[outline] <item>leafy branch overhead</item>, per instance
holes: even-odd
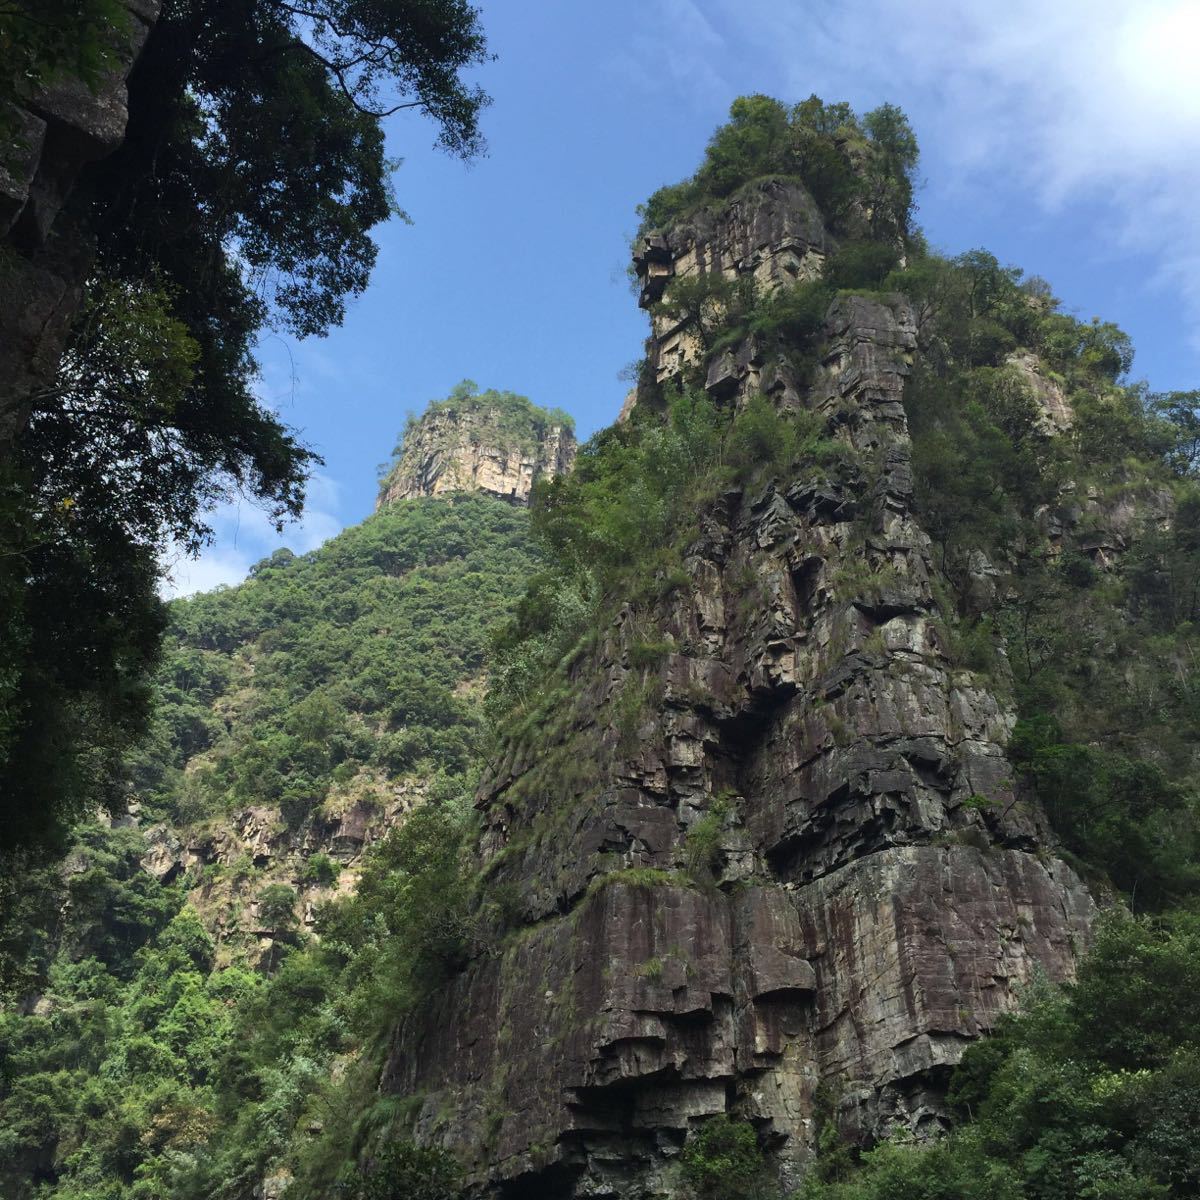
[[[368,6],[349,0],[314,0],[306,5],[274,0],[276,8],[301,22],[300,30],[309,36],[297,36],[293,44],[318,60],[330,73],[345,96],[365,115],[382,118],[404,109],[419,108],[441,126],[440,143],[448,150],[467,158],[483,150],[477,115],[489,100],[481,88],[468,86],[458,77],[458,71],[488,59],[485,39],[478,25],[478,10],[462,0],[383,0]],[[399,99],[385,98],[391,90]]]
[[[306,478],[319,457],[258,397],[255,345],[265,328],[318,337],[343,320],[349,300],[365,290],[378,253],[371,232],[397,210],[381,117],[398,108],[417,109],[434,123],[441,148],[465,159],[484,151],[478,119],[489,98],[467,75],[489,58],[477,10],[461,0],[166,0],[128,79],[128,121],[124,141],[112,155],[88,167],[59,220],[79,227],[97,250],[86,297],[56,378],[38,394],[9,476],[0,480],[0,562],[21,565],[0,586],[12,625],[0,648],[0,826],[6,841],[39,842],[62,832],[62,815],[121,794],[119,754],[144,727],[146,686],[162,622],[157,596],[158,552],[168,542],[193,551],[210,536],[206,514],[222,498],[248,495],[280,522],[301,512]],[[116,0],[67,3],[0,0],[0,100],[14,100],[72,73],[94,86],[107,68],[109,38],[128,14]]]

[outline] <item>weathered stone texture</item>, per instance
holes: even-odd
[[[454,1146],[486,1197],[671,1197],[686,1134],[713,1113],[730,1111],[754,1121],[785,1182],[796,1182],[814,1151],[817,1088],[824,1083],[844,1132],[866,1142],[901,1127],[923,1136],[941,1126],[946,1075],[971,1040],[992,1026],[1035,972],[1069,979],[1094,906],[1079,878],[1047,849],[1053,845],[1036,804],[1016,790],[1004,749],[1014,717],[1005,701],[949,657],[928,539],[912,514],[913,478],[903,396],[916,341],[906,302],[843,296],[829,311],[822,362],[809,377],[753,344],[733,348],[728,372],[708,384],[730,406],[761,390],[782,411],[812,408],[846,448],[836,465],[727,492],[706,515],[685,563],[689,582],[649,606],[621,611],[593,656],[574,667],[582,696],[555,739],[512,744],[481,789],[482,855],[489,878],[520,899],[522,927],[457,977],[429,1014],[397,1031],[384,1088],[423,1096],[418,1136]],[[736,202],[737,247],[721,248],[688,233],[671,264],[737,260],[771,277],[770,247],[798,261],[797,227],[807,248],[825,244],[802,207],[788,239],[745,232],[776,229],[781,193],[764,188],[761,219]],[[696,860],[697,826],[724,811],[711,861]],[[647,696],[633,724],[616,716],[626,687]],[[657,666],[635,665],[634,648],[649,641],[668,647]]]
[[[405,437],[402,455],[384,484],[376,504],[377,509],[397,501],[461,491],[478,491],[527,505],[533,484],[540,478],[569,472],[576,454],[576,441],[571,430],[554,423],[530,441],[502,435],[486,411],[445,412],[434,410],[426,414]]]
[[[78,78],[60,78],[30,97],[19,109],[10,108],[15,128],[14,142],[0,149],[0,295],[0,459],[27,421],[32,395],[53,377],[82,295],[82,288],[94,255],[88,231],[62,219],[61,212],[86,165],[113,152],[124,137],[127,115],[126,79],[158,14],[159,0],[130,0],[127,26],[114,32],[115,66],[93,91]]]
[[[1047,374],[1045,367],[1036,353],[1026,350],[1012,352],[1006,359],[1007,364],[1028,388],[1037,405],[1040,423],[1044,431],[1050,434],[1059,434],[1069,430],[1074,420],[1074,415],[1061,385]]]
[[[705,209],[665,231],[645,237],[635,251],[634,264],[640,284],[640,304],[648,309],[661,299],[671,279],[718,275],[729,280],[752,278],[762,291],[818,277],[825,255],[833,245],[814,200],[799,182],[773,180],[753,185],[725,207],[715,210]],[[650,365],[660,383],[697,358],[699,347],[693,334],[663,316],[653,315]]]
[[[217,943],[221,962],[238,961],[258,966],[273,950],[276,931],[264,927],[258,916],[258,897],[269,884],[287,884],[297,892],[296,915],[298,923],[311,931],[319,905],[354,892],[360,877],[364,853],[425,799],[425,786],[417,781],[388,785],[366,772],[335,792],[297,827],[289,829],[278,806],[261,805],[233,811],[225,821],[179,830],[167,824],[148,825],[143,832],[147,848],[140,866],[164,884],[190,875],[193,881],[187,900],[197,911]],[[306,877],[305,866],[314,854],[328,855],[340,869],[331,883],[318,883]],[[141,811],[135,803],[124,820],[137,823]]]

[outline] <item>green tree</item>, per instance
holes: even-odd
[[[258,900],[258,914],[261,925],[270,931],[273,937],[277,937],[280,932],[290,930],[296,923],[295,907],[297,899],[296,891],[286,884],[276,883],[267,886],[260,894]]]
[[[753,1127],[747,1122],[720,1116],[707,1121],[683,1149],[682,1160],[684,1177],[702,1200],[744,1200],[755,1195],[764,1173],[765,1162]]]
[[[462,1194],[459,1169],[453,1157],[446,1152],[432,1147],[420,1147],[409,1141],[397,1141],[386,1146],[364,1171],[358,1194],[361,1200],[457,1200]]]
[[[95,239],[96,257],[86,302],[54,384],[34,398],[27,428],[0,480],[0,845],[55,845],[73,815],[96,803],[116,806],[124,790],[119,756],[146,727],[148,678],[164,621],[156,595],[158,551],[167,537],[193,550],[209,535],[204,514],[218,498],[241,492],[258,499],[278,523],[300,511],[306,474],[316,458],[259,403],[253,391],[255,338],[268,326],[318,336],[343,318],[346,298],[365,289],[377,252],[369,232],[395,210],[380,118],[400,108],[415,108],[434,121],[442,148],[466,158],[482,150],[478,116],[488,98],[462,74],[488,56],[477,13],[465,0],[167,0],[129,79],[129,121],[122,147],[86,170],[63,215]],[[92,0],[83,5],[27,6],[0,8],[0,47],[13,51],[0,78],[0,100],[12,98],[62,50],[65,67],[93,79],[104,39],[96,29],[118,6]]]

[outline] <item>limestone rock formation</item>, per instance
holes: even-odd
[[[1016,351],[1008,356],[1007,363],[1027,386],[1037,405],[1042,426],[1049,434],[1062,433],[1070,429],[1073,419],[1073,414],[1061,386],[1046,374],[1044,367],[1036,355],[1028,351]]]
[[[398,501],[459,491],[477,491],[527,505],[534,482],[569,471],[576,455],[576,441],[569,422],[508,393],[468,392],[430,405],[425,414],[406,429],[398,457],[382,483],[376,509]]]
[[[725,493],[686,558],[688,584],[616,618],[596,650],[571,667],[581,697],[540,741],[513,741],[480,790],[486,876],[520,901],[519,928],[460,972],[428,1012],[397,1029],[383,1088],[421,1099],[416,1134],[457,1151],[482,1197],[668,1197],[685,1137],[704,1118],[729,1111],[755,1123],[785,1182],[795,1184],[814,1152],[819,1102],[848,1135],[871,1139],[901,1128],[920,1136],[940,1127],[947,1074],[971,1040],[993,1025],[1035,973],[1069,979],[1095,910],[1084,884],[1059,858],[1036,803],[1016,790],[1004,748],[1015,717],[1004,701],[950,658],[927,536],[914,517],[909,435],[902,398],[915,347],[913,318],[904,299],[839,298],[828,313],[821,363],[807,376],[748,337],[708,370],[708,391],[731,406],[762,392],[781,410],[814,409],[852,452],[832,470]],[[752,271],[765,282],[805,277],[828,242],[811,200],[798,184],[768,184],[725,211],[653,237],[636,259],[644,303],[653,303],[664,279],[691,270]],[[677,329],[655,327],[648,356],[658,374],[689,358]],[[642,697],[631,722],[614,718],[623,694]],[[645,640],[669,648],[647,667]]]
[[[649,310],[661,298],[670,280],[718,274],[728,280],[751,278],[764,290],[819,277],[824,258],[832,245],[815,202],[800,183],[772,180],[759,185],[717,212],[705,210],[672,227],[669,237],[657,233],[643,239],[633,258],[640,285],[640,304]],[[653,314],[649,362],[659,383],[676,373],[682,366],[696,358],[698,346],[694,335],[680,323]]]
[[[31,393],[54,375],[71,321],[81,300],[83,283],[93,257],[87,232],[66,226],[59,216],[85,165],[114,152],[124,137],[127,115],[126,79],[158,15],[160,0],[126,0],[129,23],[118,35],[114,66],[93,92],[79,78],[58,78],[7,114],[14,133],[10,143],[0,147],[0,345],[0,457],[27,420]]]

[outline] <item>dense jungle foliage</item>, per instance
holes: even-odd
[[[912,303],[920,348],[905,392],[921,521],[933,540],[946,639],[959,663],[1016,704],[1012,759],[1097,893],[1118,898],[1072,988],[1035,987],[1023,1012],[969,1052],[951,1082],[957,1127],[938,1145],[845,1146],[827,1113],[805,1200],[1159,1200],[1196,1195],[1200,964],[1195,608],[1200,590],[1200,393],[1156,395],[1128,380],[1133,351],[1118,328],[1064,314],[1046,286],[978,251],[950,258],[928,251],[910,222],[916,144],[897,110],[866,118],[811,99],[795,111],[758,96],[739,102],[693,181],[656,194],[644,214],[651,225],[682,218],[767,175],[805,179],[828,210],[838,241],[821,278],[769,295],[717,282],[668,291],[661,302],[697,331],[703,358],[664,389],[644,378],[632,419],[594,436],[571,476],[537,488],[528,542],[521,512],[479,497],[396,505],[303,560],[277,555],[242,588],[176,604],[153,737],[130,762],[147,817],[200,825],[248,802],[272,804],[297,828],[357,780],[427,777],[431,798],[373,853],[355,895],[319,912],[313,941],[295,923],[296,900],[246,877],[269,913],[275,950],[259,971],[228,963],[184,897],[194,877],[160,884],[139,868],[143,834],[128,828],[79,827],[66,874],[48,867],[21,877],[19,918],[0,927],[11,1001],[0,1020],[0,1180],[18,1200],[248,1200],[266,1177],[295,1177],[287,1197],[456,1198],[456,1166],[447,1156],[392,1140],[410,1110],[375,1090],[386,1030],[493,936],[496,899],[470,869],[472,776],[496,739],[535,736],[573,686],[569,670],[620,605],[645,606],[686,581],[684,554],[722,493],[797,477],[851,478],[865,467],[821,417],[754,398],[735,414],[704,393],[703,366],[751,333],[811,374],[829,307],[846,291]],[[680,1184],[699,1200],[773,1196],[768,1163],[754,1128],[734,1118],[708,1123],[680,1158]],[[1027,353],[1072,411],[1069,427],[1048,424],[1020,356]],[[461,681],[477,675],[493,624],[487,715]]]
[[[278,521],[297,514],[315,454],[258,399],[254,343],[265,328],[315,337],[342,321],[347,299],[364,291],[377,253],[370,231],[397,211],[380,117],[410,107],[432,120],[445,150],[469,158],[483,148],[477,119],[488,98],[463,73],[488,58],[477,12],[464,0],[311,0],[166,0],[128,80],[128,126],[121,146],[85,169],[57,223],[96,249],[86,293],[58,372],[37,394],[15,398],[22,417],[15,446],[0,445],[0,844],[7,861],[59,847],[71,820],[98,804],[119,807],[126,784],[122,756],[147,728],[152,671],[166,620],[156,593],[164,545],[195,549],[208,537],[206,514],[217,499],[238,493],[254,498]],[[74,73],[91,87],[101,79],[132,16],[116,0],[15,0],[0,7],[0,109]],[[0,166],[17,148],[0,136]]]
[[[379,1198],[425,1194],[415,1188],[453,1178],[453,1162],[434,1152],[396,1147],[355,1164],[395,1113],[374,1094],[382,1050],[391,1024],[473,946],[482,917],[472,900],[459,848],[468,828],[481,719],[477,699],[489,629],[509,612],[534,563],[526,511],[482,495],[392,504],[308,556],[277,552],[243,585],[172,603],[168,648],[159,671],[155,723],[132,765],[142,827],[78,827],[67,863],[24,872],[11,882],[0,927],[0,1190],[12,1198],[248,1197],[291,1146],[297,1195],[324,1196],[340,1171],[339,1195]],[[318,913],[319,943],[297,926],[297,890],[247,863],[219,881],[202,865],[166,884],[144,871],[145,827],[163,819],[188,840],[249,803],[278,810],[280,825],[297,828],[349,797],[382,807],[404,779],[426,788],[427,802],[371,854],[354,899]],[[194,889],[209,928],[218,917],[203,885],[218,882],[232,904],[254,903],[273,944],[259,971],[217,945],[186,896]],[[331,883],[339,865],[321,853],[309,854],[299,888]],[[41,997],[32,1013],[21,1007],[30,995]]]

